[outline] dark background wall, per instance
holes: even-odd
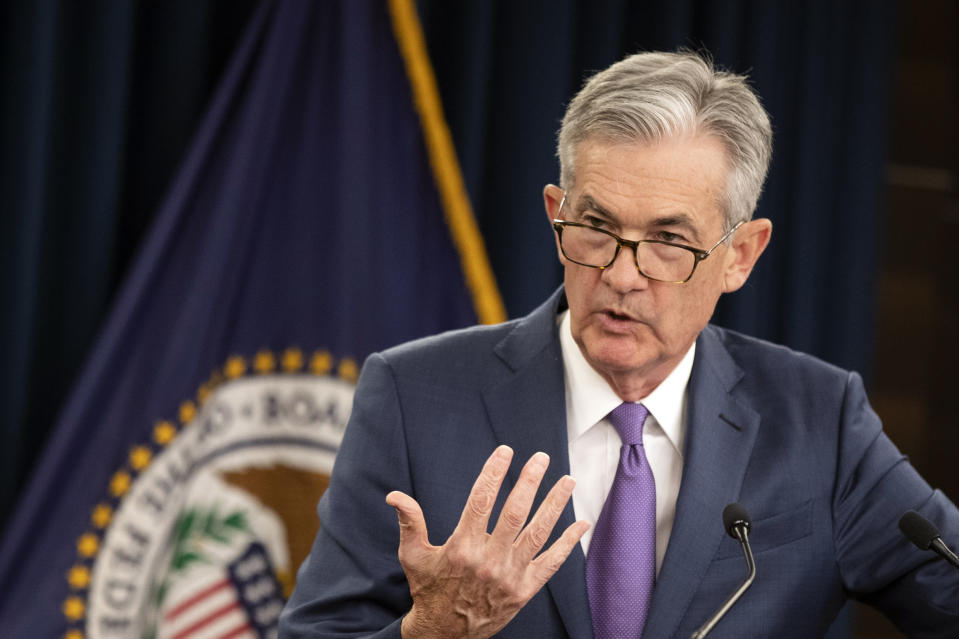
[[[952,247],[959,236],[959,91],[959,4],[951,0],[935,0],[926,2],[902,2],[899,9],[897,54],[891,76],[887,155],[883,184],[884,232],[876,322],[878,327],[871,399],[888,433],[932,485],[941,488],[955,501],[959,498],[959,474],[956,467],[956,452],[959,448],[959,415],[955,408],[959,343],[955,326],[959,312],[959,270]],[[863,637],[902,637],[869,608],[860,610],[858,622]]]
[[[949,403],[959,352],[952,326],[959,301],[952,247],[959,222],[957,147],[959,8],[950,0],[911,3],[818,0],[790,3],[747,1],[463,1],[419,0],[420,14],[467,185],[510,315],[524,314],[554,288],[561,278],[541,206],[540,187],[556,178],[554,135],[565,104],[587,74],[639,49],[706,48],[722,66],[750,74],[773,119],[776,138],[773,168],[759,213],[774,220],[774,241],[746,289],[722,303],[715,320],[863,371],[888,430],[925,476],[954,497],[959,492],[951,451],[959,444],[958,421]],[[35,0],[0,5],[0,312],[0,527],[19,491],[173,174],[253,8],[254,0],[183,0],[118,3]],[[860,636],[896,637],[885,622],[861,612]]]

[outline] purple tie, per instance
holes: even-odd
[[[644,452],[642,436],[643,425],[649,412],[642,404],[623,403],[611,412],[608,418],[620,435],[622,442],[620,461],[614,481],[594,530],[586,562],[586,578],[595,639],[636,639],[640,637],[645,623],[655,578],[656,520],[655,482]]]

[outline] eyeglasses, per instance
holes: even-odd
[[[592,268],[605,269],[614,263],[623,246],[633,249],[637,270],[646,278],[657,281],[680,284],[689,282],[699,263],[706,259],[745,222],[739,221],[713,246],[706,251],[683,245],[659,240],[627,240],[609,231],[585,224],[555,219],[552,225],[557,234],[563,255],[574,263]],[[565,193],[560,206],[561,212],[566,201]]]

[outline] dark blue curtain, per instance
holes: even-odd
[[[170,2],[68,2],[60,0],[18,0],[0,3],[0,193],[0,391],[0,531],[8,513],[109,308],[110,302],[166,189],[253,7],[253,0],[177,0]]]

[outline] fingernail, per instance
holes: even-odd
[[[576,482],[571,476],[565,475],[561,480],[561,487],[566,490],[572,490],[575,486]]]
[[[531,461],[534,467],[539,469],[548,467],[550,457],[546,453],[542,452],[537,452],[532,456]]]
[[[510,458],[512,453],[512,449],[506,445],[500,445],[494,450],[495,454],[499,459],[503,459],[505,460]]]

